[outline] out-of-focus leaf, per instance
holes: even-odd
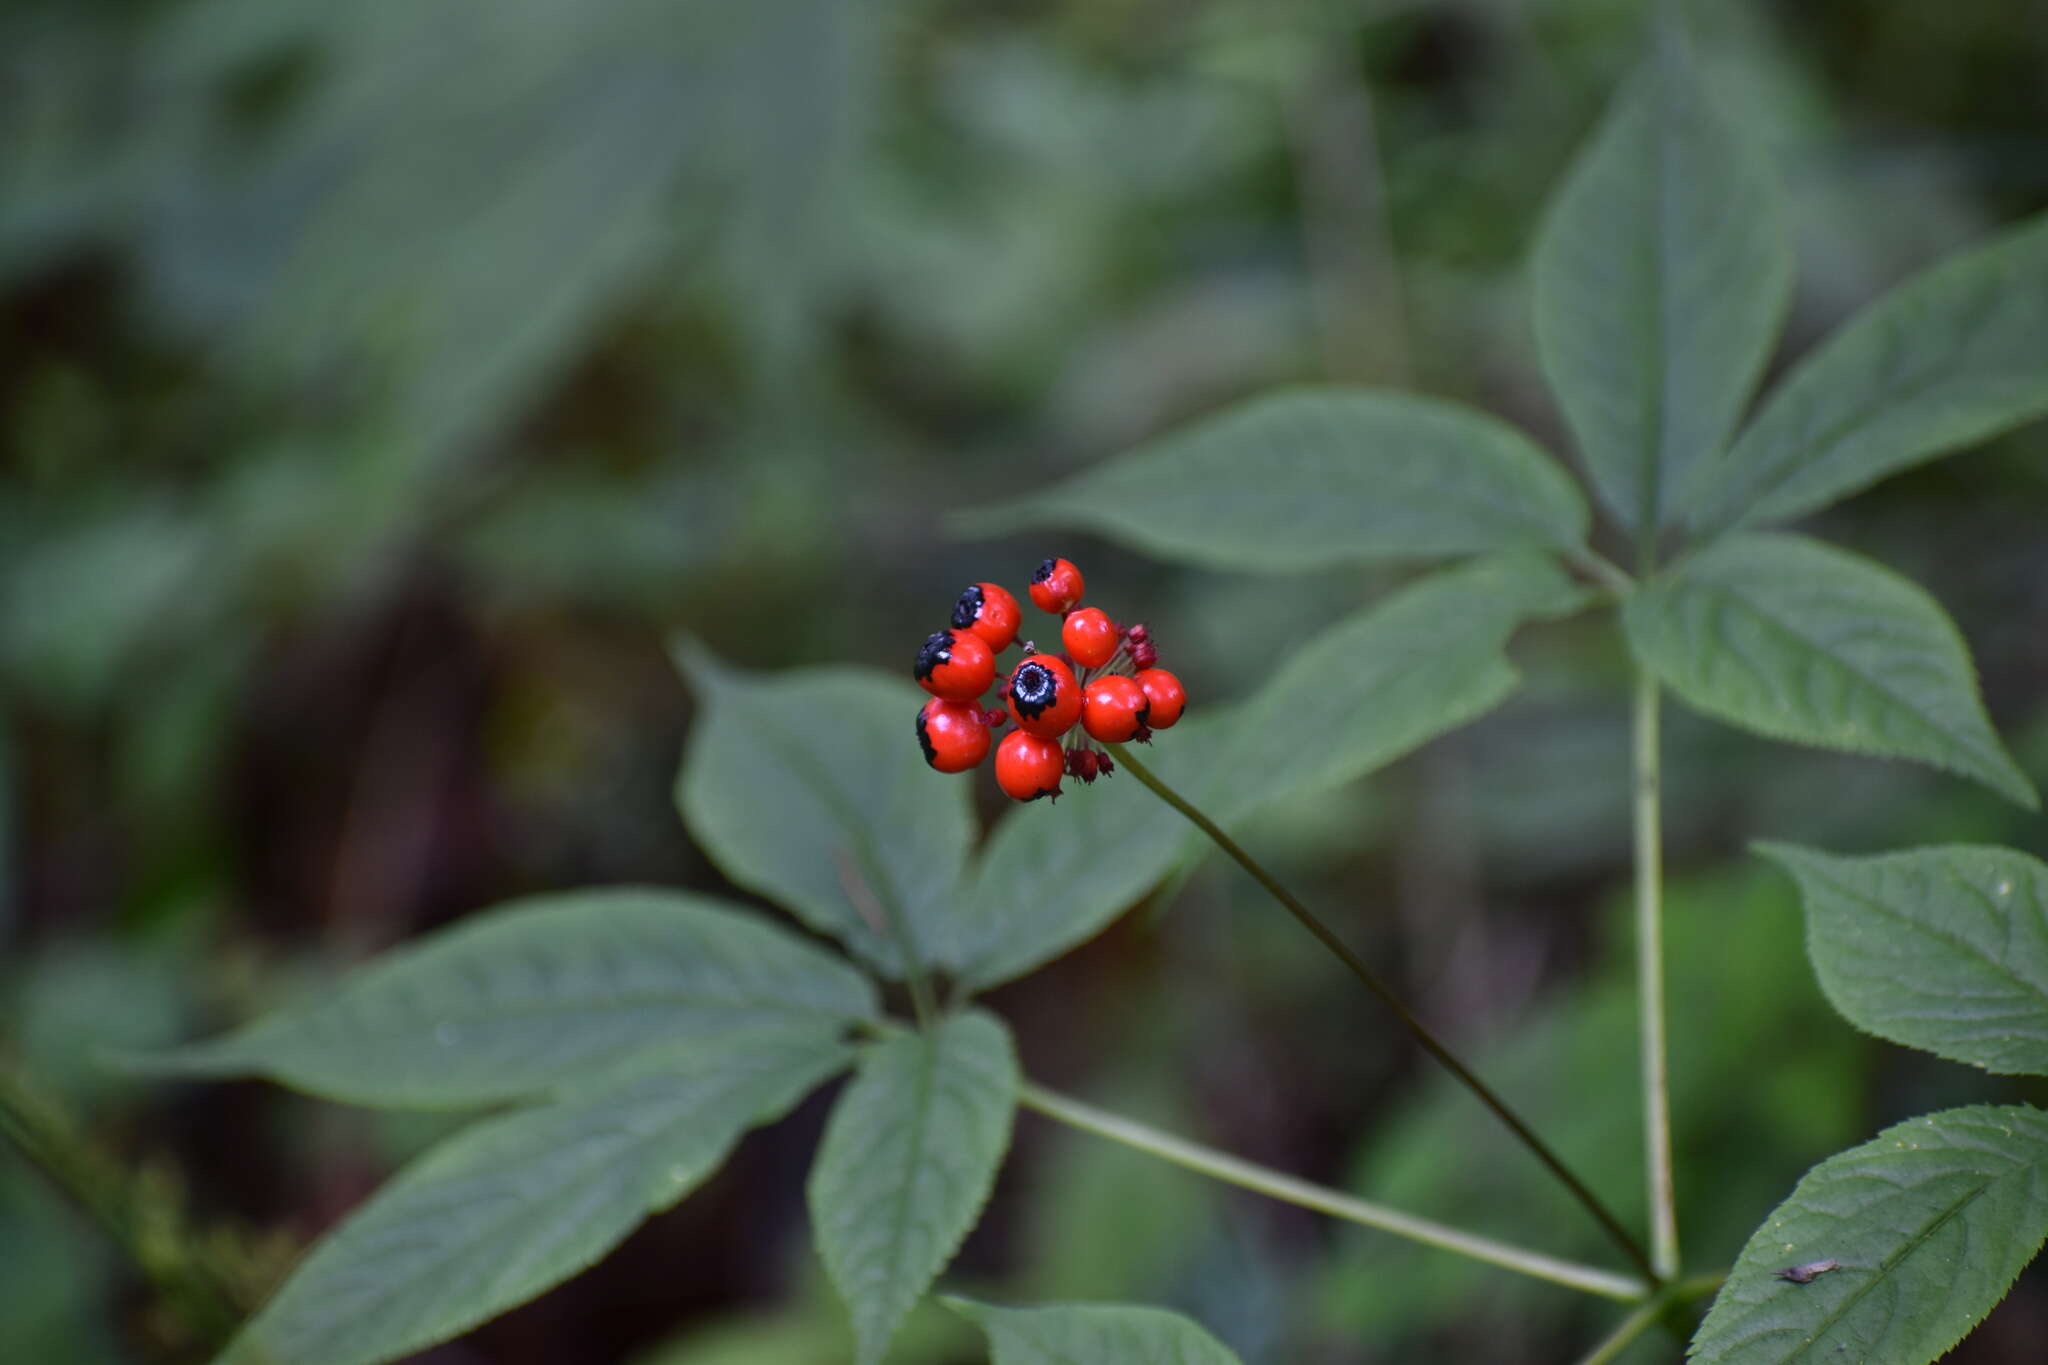
[[[15,1361],[63,1361],[67,1365],[127,1365],[133,1359],[123,1347],[115,1316],[107,1311],[105,1296],[108,1277],[115,1272],[116,1252],[101,1233],[25,1161],[16,1160],[10,1147],[6,1159],[0,1159],[0,1263],[8,1269],[0,1278],[0,1359]]]
[[[928,697],[910,682],[850,668],[813,669],[770,676],[738,673],[687,642],[677,645],[676,658],[702,704],[677,783],[677,803],[693,835],[729,878],[790,908],[811,926],[839,937],[859,956],[884,972],[900,976],[904,963],[890,920],[899,915],[923,961],[946,960],[954,896],[975,833],[967,784],[935,773],[925,764],[915,738],[914,719]]]
[[[1535,320],[1543,368],[1574,430],[1582,456],[1604,501],[1624,525],[1649,533],[1671,517],[1673,498],[1691,466],[1721,450],[1767,357],[1789,297],[1792,261],[1777,185],[1767,164],[1713,108],[1675,24],[1661,25],[1653,53],[1618,99],[1553,204],[1535,250]]]
[[[1782,844],[1767,844],[1758,850],[1790,871],[1799,882],[1808,918],[1808,945],[1820,982],[1837,1009],[1853,1023],[1881,1037],[2000,1073],[2048,1074],[2048,866],[2023,854],[2003,848],[1956,846],[1919,849],[1866,858],[1844,858]]]
[[[947,1298],[947,1305],[981,1326],[988,1335],[994,1365],[1188,1365],[1240,1365],[1239,1357],[1190,1318],[1157,1308],[1102,1304],[1070,1304],[1021,1309],[1002,1308],[959,1298]]]
[[[649,1213],[672,1206],[715,1170],[744,1130],[778,1116],[848,1061],[848,1049],[837,1041],[801,1037],[708,1045],[665,1058],[644,1058],[609,1078],[569,1089],[553,1104],[479,1122],[408,1167],[312,1249],[282,1288],[223,1353],[219,1365],[378,1365],[454,1335],[542,1292],[596,1262]]]
[[[1772,394],[1727,454],[1699,465],[1683,500],[1690,524],[1701,529],[1788,518],[1814,511],[1902,469],[1968,446],[2048,412],[2048,217],[2038,217],[1981,247],[1934,266],[1876,301],[1808,356]]]
[[[845,1365],[852,1340],[843,1310],[828,1294],[689,1330],[676,1339],[634,1359],[633,1365]],[[889,1365],[953,1365],[976,1345],[973,1329],[929,1300],[911,1313],[893,1342],[888,1357]]]
[[[1565,472],[1516,428],[1462,405],[1400,393],[1313,387],[1257,398],[1100,464],[1052,488],[962,516],[962,527],[985,534],[1044,527],[1074,527],[1097,531],[1161,557],[1230,568],[1300,570],[1353,561],[1573,545],[1586,533],[1587,510]]]
[[[454,1108],[535,1096],[588,1077],[593,1070],[680,1040],[803,1030],[828,1040],[877,1009],[872,985],[849,965],[758,918],[701,897],[668,891],[619,889],[565,893],[518,902],[426,938],[358,971],[325,999],[266,1018],[215,1041],[134,1059],[134,1064],[158,1074],[212,1076],[260,1073],[302,1090],[342,1101],[390,1107]]]
[[[2048,1237],[2048,1114],[2026,1106],[1972,1106],[1910,1119],[1816,1166],[1763,1222],[1742,1252],[1690,1346],[1689,1359],[1702,1365],[1783,1365],[1844,1359],[1923,1365],[1945,1354],[1995,1306]],[[1783,1269],[1828,1266],[1803,1284],[1779,1275]]]
[[[1798,536],[1758,533],[1726,538],[1644,585],[1626,604],[1623,617],[1637,658],[1690,705],[1731,724],[1780,739],[1857,752],[1914,759],[1974,778],[2030,809],[2039,805],[2033,786],[2008,756],[1984,713],[1964,640],[1937,603],[1918,587],[1869,560]]]
[[[952,1017],[931,1033],[905,1035],[874,1045],[864,1056],[857,1076],[833,1109],[809,1182],[808,1197],[820,1256],[853,1317],[859,1365],[873,1365],[882,1358],[902,1321],[977,1221],[1009,1141],[1019,1075],[1008,1031],[994,1017],[978,1012]]]
[[[1277,799],[1330,787],[1366,774],[1494,707],[1512,691],[1518,676],[1503,654],[1510,635],[1526,621],[1559,615],[1581,606],[1586,597],[1547,556],[1524,554],[1493,557],[1431,574],[1336,624],[1296,653],[1256,695],[1220,716],[1196,716],[1161,734],[1142,761],[1226,827]],[[1012,811],[992,836],[964,893],[958,958],[965,981],[980,989],[1020,975],[1092,935],[1166,873],[1189,845],[1191,831],[1182,818],[1121,775],[1088,797],[1106,807],[1076,821],[1061,807]]]
[[[144,504],[103,519],[48,533],[26,546],[0,583],[0,672],[57,710],[76,710],[103,704],[124,681],[150,643],[160,643],[205,618],[215,593],[205,574],[211,543],[204,528],[171,507]]]

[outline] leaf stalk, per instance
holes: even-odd
[[[1105,746],[1125,769],[1199,829],[1255,879],[1281,905],[1353,973],[1395,1015],[1415,1040],[1483,1103],[1573,1195],[1652,1285],[1661,1285],[1667,1277],[1657,1271],[1637,1240],[1563,1161],[1498,1094],[1477,1077],[1335,933],[1214,822],[1149,770],[1125,745],[1111,743]]]

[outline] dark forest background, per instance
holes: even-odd
[[[1380,568],[1268,579],[1163,568],[1089,538],[959,543],[943,514],[1049,480],[1234,398],[1289,379],[1344,378],[1472,399],[1568,445],[1535,368],[1524,265],[1542,200],[1641,46],[1644,7],[1626,0],[978,0],[500,0],[480,5],[391,0],[13,0],[0,9],[0,1076],[46,1118],[139,1239],[140,1268],[77,1205],[0,1147],[0,1361],[85,1365],[201,1359],[152,1265],[198,1255],[248,1297],[448,1121],[347,1110],[258,1085],[143,1086],[98,1065],[99,1050],[191,1038],[295,996],[369,955],[517,893],[646,881],[736,895],[684,835],[669,794],[692,706],[664,651],[678,628],[752,667],[849,662],[899,670],[966,581],[1021,582],[1046,552],[1080,559],[1104,600],[1140,604],[1198,698],[1239,695],[1322,621],[1400,580]],[[1519,640],[1528,686],[1502,711],[1359,785],[1261,818],[1246,834],[1515,1092],[1619,1204],[1641,1207],[1628,940],[1615,912],[1627,879],[1625,660],[1611,622],[1592,617]],[[1693,1265],[1721,1265],[1810,1162],[1934,1105],[2048,1094],[1860,1038],[1818,996],[1789,883],[1742,852],[1761,835],[1858,851],[1962,839],[2048,852],[2042,821],[1939,773],[1746,741],[1672,711],[1668,724],[1670,943],[1681,1227]],[[995,994],[1033,1073],[1286,1169],[1567,1252],[1594,1233],[1558,1219],[1490,1129],[1233,870],[1209,864],[1050,969]],[[1782,363],[1895,280],[2048,204],[2048,13],[2015,0],[1697,4],[1698,46],[1728,110],[1771,148],[1790,190],[1801,270]],[[1557,1361],[1614,1316],[1569,1294],[1231,1193],[1024,1116],[992,1209],[950,1279],[990,1295],[1138,1300],[1188,1307],[1253,1362]],[[850,1341],[807,1243],[800,1186],[824,1111],[821,1096],[591,1273],[424,1359],[440,1365],[833,1365]],[[1823,532],[1927,584],[1970,638],[1990,711],[2035,779],[2048,775],[2048,428],[2040,425],[1829,511]],[[1953,1360],[2035,1363],[2048,1336],[2048,1274],[2038,1267]],[[892,1361],[979,1360],[961,1330],[921,1313]]]

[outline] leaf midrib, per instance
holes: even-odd
[[[2039,984],[2020,976],[2004,963],[1994,960],[1972,945],[1948,931],[1914,918],[1867,894],[1834,879],[1817,870],[1812,875],[1824,879],[1837,894],[1863,905],[1889,919],[1900,922],[1920,931],[1962,953],[1984,963],[1994,974],[2004,978],[2020,989],[2021,993],[2035,997],[2048,1007],[2048,995]]]
[[[1995,771],[1998,765],[1989,762],[1968,739],[1927,716],[1884,682],[1857,665],[1846,656],[1833,652],[1780,616],[1766,609],[1747,593],[1725,579],[1683,582],[1676,586],[1702,592],[1719,591],[1749,611],[1755,618],[1814,654],[1835,664],[1857,681],[1867,686],[1888,704],[1930,731],[1956,745],[1980,764]],[[1956,767],[1951,761],[1940,766]]]
[[[1956,1201],[1878,1266],[1876,1271],[1819,1322],[1808,1341],[1784,1361],[1790,1362],[1811,1354],[1811,1347],[1899,1265],[1922,1246],[1945,1225],[1994,1186],[2008,1179],[2048,1163],[2048,1157],[2037,1157],[2032,1160],[2015,1162],[2011,1168],[1986,1179],[1966,1196]]]

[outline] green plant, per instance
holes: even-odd
[[[1930,597],[1871,562],[1798,536],[1761,529],[2048,411],[2048,221],[2037,220],[1898,289],[1821,346],[1743,420],[1785,308],[1791,266],[1770,173],[1714,111],[1669,29],[1560,194],[1535,253],[1536,320],[1543,360],[1601,504],[1636,554],[1628,570],[1592,550],[1587,503],[1555,461],[1513,427],[1450,403],[1389,392],[1312,388],[1253,401],[1057,486],[963,520],[970,532],[1085,527],[1167,558],[1238,570],[1298,570],[1369,560],[1463,557],[1326,629],[1236,706],[1203,706],[1150,761],[1118,757],[1163,803],[1120,788],[1081,818],[1040,806],[1007,815],[977,854],[967,792],[930,774],[906,736],[917,690],[853,668],[743,677],[685,641],[677,655],[703,706],[677,790],[690,831],[729,877],[844,945],[852,963],[728,905],[658,890],[585,891],[502,909],[388,957],[318,1001],[145,1064],[185,1075],[263,1074],[318,1096],[391,1108],[510,1108],[481,1118],[417,1161],[321,1243],[227,1350],[227,1361],[376,1362],[445,1338],[571,1275],[707,1177],[739,1135],[850,1067],[809,1184],[819,1249],[852,1314],[860,1361],[877,1361],[980,1214],[1020,1107],[1244,1188],[1630,1307],[1594,1362],[1720,1290],[1692,1348],[1705,1361],[1932,1360],[1987,1311],[2048,1234],[2048,1118],[2023,1106],[1974,1106],[1913,1120],[1814,1168],[1726,1274],[1682,1277],[1664,1039],[1659,709],[1663,690],[1709,715],[1772,737],[1943,766],[2032,808],[2036,795],[1988,724],[1959,634]],[[1194,826],[1235,858],[1384,997],[1375,974],[1225,831],[1275,802],[1355,778],[1496,707],[1518,684],[1505,647],[1520,626],[1615,604],[1635,662],[1635,907],[1649,1236],[1642,1241],[1577,1186],[1629,1265],[1620,1271],[1547,1256],[1303,1182],[1047,1090],[1021,1075],[1005,1025],[971,1000],[1087,939],[1191,856]],[[2048,871],[2006,850],[1937,849],[1858,860],[1772,847],[1805,894],[1814,960],[1831,1001],[1869,1031],[1998,1072],[2048,1071]],[[960,1301],[1003,1361],[1232,1357],[1186,1320],[1139,1308],[994,1309]],[[886,1014],[879,984],[946,982],[913,1027]],[[1398,1005],[1429,1048],[1477,1087],[1478,1078]]]

